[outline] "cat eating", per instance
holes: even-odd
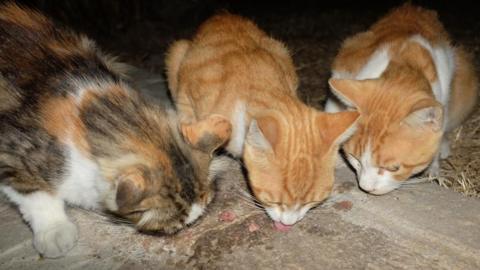
[[[297,96],[298,79],[289,52],[283,44],[267,35],[252,22],[242,17],[226,13],[214,16],[202,24],[192,40],[179,40],[172,45],[167,54],[166,64],[169,87],[181,117],[186,121],[200,121],[214,114],[222,115],[232,123],[232,135],[225,148],[228,152],[243,159],[248,174],[249,184],[256,198],[264,207],[269,216],[282,231],[302,219],[308,210],[323,201],[331,193],[334,177],[334,166],[338,147],[353,132],[359,113],[352,111],[331,114],[318,111],[302,103]]]
[[[439,175],[439,159],[448,157],[449,147],[445,134],[460,125],[472,110],[475,104],[478,90],[478,84],[471,58],[463,48],[453,46],[447,33],[434,11],[427,10],[410,4],[406,4],[390,12],[376,23],[368,30],[347,39],[334,60],[329,84],[334,96],[326,102],[326,111],[333,112],[341,111],[348,107],[358,109],[361,115],[356,133],[345,144],[343,149],[348,160],[357,173],[360,187],[367,192],[378,195],[387,193],[402,185],[405,181],[429,167],[430,174],[434,176]]]
[[[213,181],[222,159],[213,160],[209,171],[211,153],[230,138],[231,126],[227,119],[218,115],[211,115],[202,121],[191,123],[180,123],[175,113],[161,106],[147,102],[123,80],[122,66],[100,52],[91,40],[58,27],[40,13],[11,4],[0,6],[0,189],[17,207],[34,233],[34,247],[45,257],[54,258],[62,256],[76,244],[77,228],[65,212],[64,202],[89,209],[106,209],[131,222],[138,230],[173,233],[197,220],[214,196]]]

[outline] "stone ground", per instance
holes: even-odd
[[[277,232],[265,214],[245,200],[245,181],[239,172],[231,172],[219,183],[217,197],[206,215],[191,227],[172,237],[159,237],[139,234],[128,226],[113,223],[104,215],[75,208],[69,209],[70,214],[79,226],[80,238],[78,245],[64,258],[55,260],[41,259],[32,247],[31,232],[14,208],[4,200],[0,202],[0,269],[228,269],[480,269],[480,200],[441,187],[433,183],[417,184],[380,197],[365,194],[358,189],[353,173],[345,166],[337,169],[337,180],[335,193],[329,201],[313,210],[288,233]],[[320,109],[325,98],[328,68],[342,40],[353,33],[363,30],[390,7],[383,6],[378,8],[364,7],[361,11],[345,8],[330,8],[323,11],[291,8],[271,11],[264,6],[257,8],[237,8],[239,13],[252,18],[266,31],[286,43],[292,52],[301,82],[300,97],[309,104]],[[202,20],[212,14],[208,7],[197,17],[195,8],[185,8],[182,17],[171,7],[163,12],[164,20],[122,19],[103,24],[104,14],[94,14],[94,18],[75,24],[54,12],[51,13],[76,29],[85,31],[107,50],[121,55],[127,62],[159,74],[164,70],[163,57],[166,48],[173,40],[189,36]],[[452,188],[477,197],[480,190],[480,105],[473,116],[455,136],[453,156],[442,165],[449,178],[445,180],[455,182],[459,175],[467,177],[468,189]],[[461,9],[456,6],[443,6],[440,16],[455,40],[465,45],[469,51],[478,54],[480,50],[480,22],[475,14],[475,9]],[[136,71],[133,76],[148,95],[166,100],[162,77]],[[215,0],[189,1],[197,6]],[[72,9],[75,14],[84,14],[85,10]],[[233,218],[227,219],[225,213],[235,214]],[[456,187],[462,187],[466,182],[457,182]],[[63,5],[55,0],[51,6]],[[480,60],[477,56],[474,60],[479,67]],[[137,14],[137,10],[132,8],[131,14]],[[100,26],[93,25],[98,20]]]

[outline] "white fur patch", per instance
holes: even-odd
[[[334,113],[340,112],[345,110],[347,109],[345,105],[340,102],[336,99],[328,98],[324,108],[325,112]]]
[[[238,101],[235,105],[232,115],[229,119],[232,119],[232,132],[230,141],[226,148],[230,153],[238,157],[242,156],[246,133],[247,124],[246,121],[246,106],[244,102]]]
[[[57,191],[58,197],[72,204],[80,206],[89,209],[98,208],[105,195],[105,193],[109,188],[109,184],[100,177],[98,165],[89,159],[85,157],[70,143],[69,148],[67,162],[67,174],[65,178],[59,186]]]
[[[372,154],[370,144],[368,144],[360,159],[361,166],[355,166],[360,167],[357,171],[357,175],[359,180],[359,184],[362,189],[370,193],[378,195],[384,194],[389,192],[399,187],[401,182],[395,180],[390,172],[383,170],[383,174],[379,174],[379,168],[373,165],[372,160]]]
[[[303,219],[305,215],[310,208],[309,206],[299,207],[299,205],[297,205],[292,208],[284,211],[283,211],[278,207],[266,207],[265,209],[270,218],[274,221],[279,222],[280,222],[285,225],[292,225]]]
[[[354,79],[358,80],[373,79],[379,78],[385,70],[390,62],[390,57],[388,51],[388,47],[384,46],[376,50],[372,55],[367,62],[362,68],[356,75]]]
[[[186,220],[185,219],[185,224],[190,224],[194,222],[196,220],[204,213],[205,207],[202,206],[196,203],[194,203],[191,208],[188,216]]]
[[[23,217],[30,225],[34,234],[34,245],[37,250],[46,257],[53,258],[62,256],[75,245],[78,235],[76,226],[68,219],[64,209],[64,202],[60,199],[46,192],[40,191],[25,195],[19,193],[10,187],[2,187],[1,189],[11,201],[18,205],[18,207]]]

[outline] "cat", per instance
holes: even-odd
[[[349,162],[356,170],[360,187],[366,192],[379,195],[392,191],[414,175],[423,171],[429,166],[429,173],[434,176],[439,174],[439,159],[449,156],[449,147],[445,134],[460,125],[473,109],[477,98],[478,82],[471,58],[462,47],[453,46],[448,34],[439,20],[435,11],[425,9],[407,3],[395,9],[376,23],[368,30],[346,39],[332,64],[332,78],[328,81],[334,96],[326,102],[326,111],[337,112],[349,107],[356,107],[361,114],[357,131],[344,145],[343,149]]]
[[[249,184],[257,200],[261,203],[276,226],[291,226],[303,218],[308,210],[321,202],[330,194],[334,178],[334,165],[339,145],[353,132],[359,113],[352,111],[332,114],[321,112],[302,103],[297,96],[298,79],[288,50],[282,43],[270,37],[248,19],[227,13],[221,13],[213,16],[201,25],[192,40],[179,40],[172,44],[167,53],[166,64],[168,84],[180,115],[186,121],[199,121],[213,114],[219,114],[229,119],[232,125],[232,135],[225,148],[232,155],[242,158],[248,174]]]
[[[76,243],[78,231],[65,212],[65,202],[88,209],[104,209],[130,221],[140,231],[152,231],[170,234],[198,220],[214,196],[214,182],[217,170],[223,166],[223,158],[211,160],[212,153],[230,138],[231,125],[225,117],[214,115],[195,123],[180,123],[175,112],[146,101],[125,81],[122,65],[102,53],[90,39],[55,26],[53,22],[38,12],[10,3],[0,7],[0,189],[10,201],[17,205],[24,219],[30,226],[34,235],[34,246],[44,257],[55,258],[66,254]]]

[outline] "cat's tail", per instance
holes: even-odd
[[[176,95],[178,83],[178,74],[181,65],[185,57],[185,56],[189,49],[191,44],[189,40],[178,40],[169,47],[166,57],[166,71],[168,79],[168,85],[173,96],[175,97]]]

